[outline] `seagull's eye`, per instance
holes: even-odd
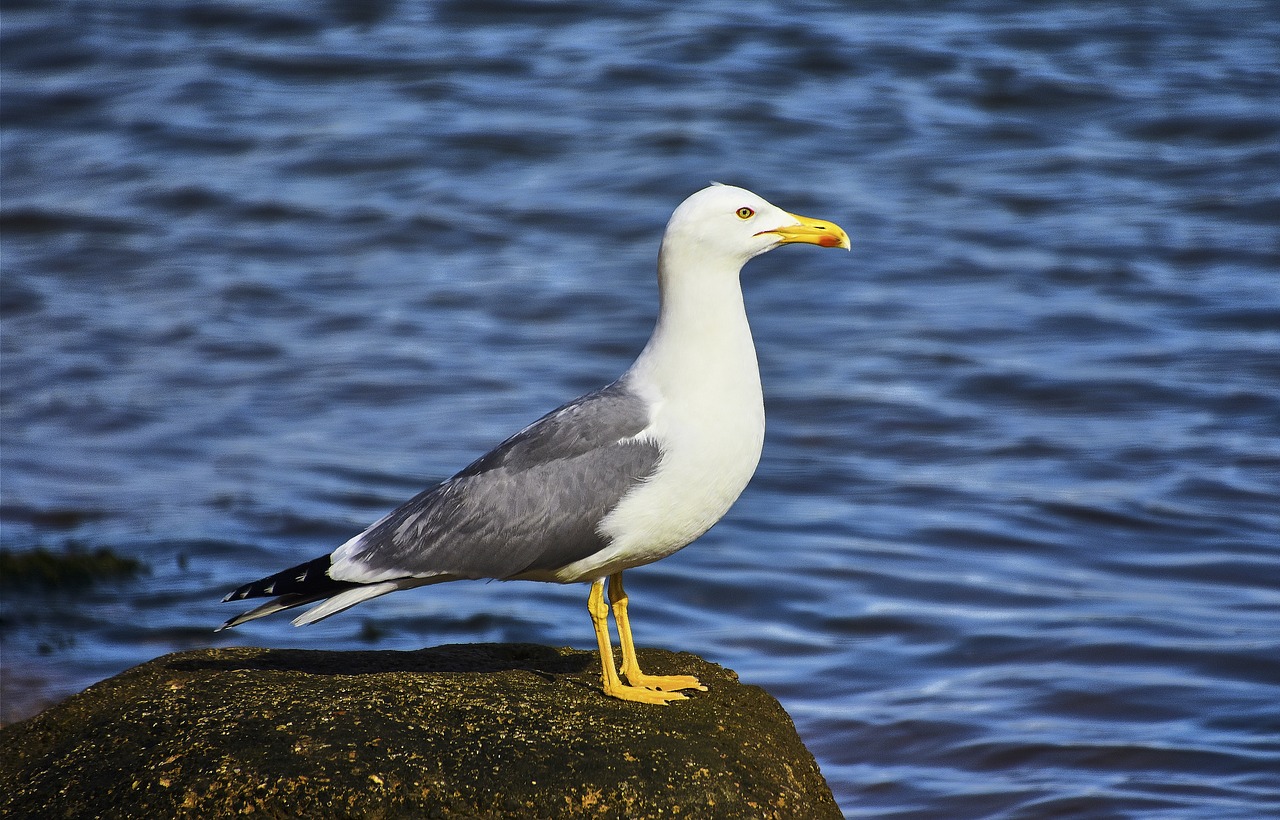
[[[753,209],[743,206],[736,211],[736,215],[741,219],[745,220],[751,218],[756,213]]]

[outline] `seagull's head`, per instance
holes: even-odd
[[[739,266],[751,258],[785,244],[804,243],[825,247],[850,249],[850,241],[845,231],[832,222],[796,215],[779,208],[753,192],[734,186],[716,184],[692,194],[677,207],[668,224],[664,238],[664,250],[691,251],[704,258],[717,257]]]

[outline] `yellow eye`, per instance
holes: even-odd
[[[744,220],[751,218],[755,214],[754,210],[748,207],[741,207],[736,211],[736,215],[740,218]]]

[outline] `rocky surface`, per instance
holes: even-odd
[[[740,683],[734,673],[689,654],[641,650],[646,672],[697,675],[710,689],[665,707],[619,701],[601,695],[596,653],[531,645],[450,645],[412,652],[334,652],[237,648],[193,651],[165,656],[108,679],[29,720],[0,729],[0,817],[217,817],[235,815],[278,817],[609,817],[820,818],[841,816],[829,789],[782,707],[762,689]]]

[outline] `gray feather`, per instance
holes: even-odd
[[[417,576],[439,573],[468,578],[508,578],[530,571],[555,569],[590,556],[608,545],[598,532],[600,522],[632,487],[654,473],[661,458],[661,449],[652,440],[633,438],[649,424],[646,402],[620,381],[559,408],[516,434],[449,480],[416,496],[370,528],[359,541],[353,558],[376,577]]]

